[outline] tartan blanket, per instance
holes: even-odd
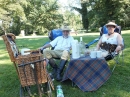
[[[82,58],[70,60],[69,64],[65,72],[63,77],[62,82],[68,79],[69,79],[77,85],[81,90],[85,92],[86,91],[95,91],[105,83],[109,78],[111,74],[111,72],[107,63],[106,64],[106,60],[102,58],[98,59],[100,58],[93,58],[93,59],[89,57],[85,57],[87,58]]]

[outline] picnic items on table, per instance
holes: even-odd
[[[78,40],[74,40],[72,44],[72,58],[75,59],[80,57],[79,49],[79,45]]]
[[[77,41],[79,40],[73,40],[72,47],[72,57],[73,59],[77,59],[77,58],[85,56],[85,50],[86,50],[84,42],[83,41],[81,36],[80,38],[80,42]]]

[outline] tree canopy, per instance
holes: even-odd
[[[26,34],[31,34],[34,32],[38,34],[45,34],[50,30],[57,28],[60,28],[63,24],[67,22],[67,24],[76,30],[81,29],[86,29],[86,30],[95,28],[96,29],[101,26],[102,26],[107,23],[108,20],[115,20],[118,25],[120,25],[124,29],[129,29],[130,25],[130,0],[80,0],[80,2],[77,0],[79,5],[81,6],[80,8],[76,6],[70,4],[70,6],[68,3],[69,10],[61,10],[61,6],[58,2],[58,0],[0,0],[0,19],[3,23],[2,27],[1,28],[0,35],[4,33],[5,32],[11,32],[17,35],[19,35],[21,30],[24,30]],[[75,14],[74,10],[78,12],[79,12],[79,14]],[[68,0],[74,2],[73,0]]]

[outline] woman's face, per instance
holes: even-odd
[[[107,25],[108,31],[109,35],[110,34],[114,33],[115,27],[116,26],[109,25],[108,27]]]

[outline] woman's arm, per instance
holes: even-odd
[[[121,35],[119,34],[118,33],[117,40],[118,44],[116,50],[114,50],[118,53],[120,53],[118,52],[122,50],[124,45],[123,44],[123,39]]]
[[[101,37],[97,44],[96,49],[97,50],[101,49],[100,48],[100,44],[102,43],[102,37]]]

